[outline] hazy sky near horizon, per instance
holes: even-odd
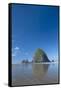
[[[13,4],[12,7],[12,63],[17,63],[24,59],[29,59],[29,61],[31,61],[33,56],[34,56],[34,53],[37,48],[41,48],[45,51],[47,55],[50,60],[55,59],[53,60],[58,59],[58,9],[57,5],[55,8],[54,6],[52,7],[48,6],[50,7],[46,6],[40,6],[24,5],[19,5]]]

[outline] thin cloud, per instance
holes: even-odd
[[[13,52],[12,57],[16,56]]]
[[[26,52],[25,55],[28,55],[28,52]]]
[[[19,47],[16,47],[13,49],[18,50],[19,50]]]
[[[12,48],[12,57],[14,57],[20,54],[21,53],[20,48],[16,46],[15,48]]]

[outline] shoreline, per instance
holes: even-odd
[[[39,63],[21,63],[13,64],[11,65],[15,65],[26,64],[58,64],[60,62],[43,62]]]

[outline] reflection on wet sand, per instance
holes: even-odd
[[[12,65],[12,84],[13,86],[22,85],[26,85],[39,84],[43,84],[54,83],[58,83],[58,64],[53,64],[52,63],[50,64],[51,63],[47,64],[43,63],[45,64],[37,63],[38,64],[34,63],[33,64],[31,63],[27,64],[17,64],[19,65],[15,64],[17,65]]]
[[[49,66],[49,64],[33,64],[32,67],[32,73],[34,77],[38,79],[42,79],[44,77],[48,70]]]

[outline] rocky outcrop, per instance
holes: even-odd
[[[33,62],[39,63],[42,62],[50,62],[50,61],[47,56],[46,54],[42,49],[38,48],[35,53],[33,58]]]

